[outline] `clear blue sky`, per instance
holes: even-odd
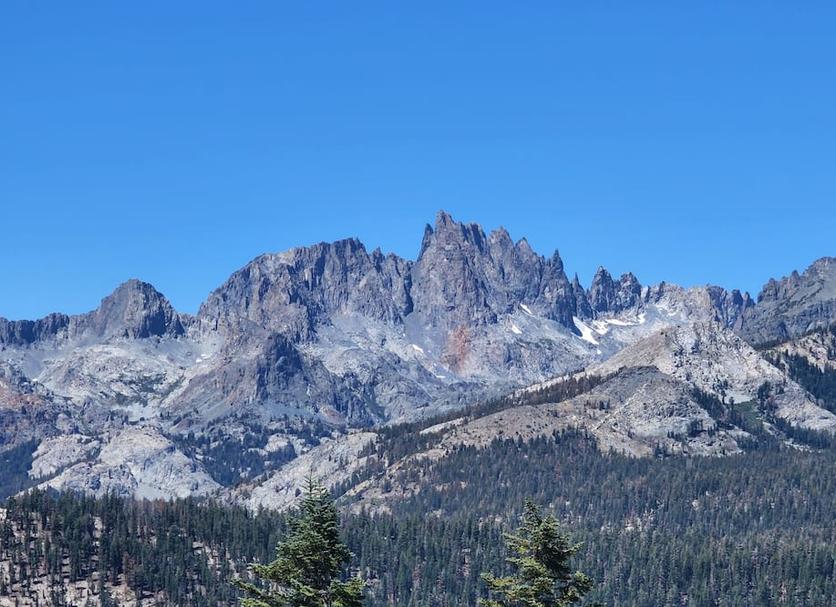
[[[769,276],[786,274],[824,255],[836,255],[836,13],[831,2],[636,3],[632,2],[455,3],[255,2],[8,2],[0,10],[0,315],[13,318],[37,317],[55,309],[72,313],[91,309],[118,283],[132,276],[152,282],[181,310],[194,312],[207,293],[254,255],[351,235],[409,258],[416,255],[424,226],[440,208],[490,229],[503,225],[546,255],[558,247],[568,268],[587,283],[599,263],[618,273],[632,269],[644,283],[666,280],[689,285],[709,282],[756,292]]]

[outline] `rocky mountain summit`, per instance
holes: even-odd
[[[611,376],[595,395],[612,403],[602,414],[586,413],[580,394],[555,409],[559,427],[569,420],[600,418],[596,433],[603,443],[644,455],[665,443],[670,450],[708,454],[734,451],[746,430],[718,418],[695,400],[691,390],[738,402],[754,399],[764,382],[773,387],[770,415],[797,427],[831,431],[836,417],[783,370],[767,362],[756,347],[797,339],[836,320],[836,260],[824,257],[802,273],[767,283],[758,298],[712,286],[685,289],[672,284],[642,285],[631,272],[616,278],[601,267],[586,289],[575,274],[570,281],[559,253],[541,256],[523,239],[516,241],[502,228],[486,234],[479,225],[460,223],[442,211],[426,229],[415,261],[368,249],[355,238],[258,256],[209,295],[195,316],[178,313],[152,285],[134,280],[122,284],[92,312],[71,316],[56,313],[35,321],[0,320],[0,450],[18,449],[30,456],[29,480],[59,487],[151,496],[217,493],[221,487],[245,482],[256,495],[261,482],[283,487],[281,469],[300,469],[299,458],[315,459],[322,442],[337,441],[334,452],[347,459],[371,439],[367,430],[387,424],[431,418],[523,388],[582,373]],[[718,433],[694,436],[679,448],[667,436],[687,435],[695,422]],[[341,446],[354,429],[365,429],[364,439]]]
[[[121,284],[113,293],[103,299],[99,307],[90,313],[71,316],[56,313],[35,321],[9,321],[0,317],[0,344],[10,346],[23,346],[56,340],[71,340],[75,339],[100,340],[115,338],[138,339],[163,336],[179,336],[185,332],[181,318],[165,297],[150,284],[134,279]]]
[[[802,273],[794,272],[789,276],[779,280],[771,279],[763,288],[757,299],[757,305],[751,306],[745,310],[739,332],[751,343],[775,343],[798,337],[815,329],[832,323],[836,309],[836,258],[825,257],[816,261]]]

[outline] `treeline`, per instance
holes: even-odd
[[[774,386],[768,382],[764,382],[759,388],[755,400],[738,403],[731,402],[727,403],[716,396],[696,388],[692,389],[692,395],[697,403],[702,407],[716,420],[718,428],[730,429],[738,428],[746,432],[748,436],[735,438],[741,449],[748,451],[765,449],[774,450],[789,441],[795,444],[822,450],[836,450],[836,439],[833,434],[827,431],[804,428],[794,425],[775,415],[774,397],[783,391],[783,385]]]
[[[421,462],[404,479],[404,483],[420,482],[422,489],[411,498],[392,502],[395,516],[406,519],[430,512],[449,520],[466,521],[478,512],[479,520],[509,522],[526,496],[549,506],[584,545],[578,565],[599,583],[593,597],[612,605],[662,606],[685,605],[833,605],[836,589],[836,456],[833,452],[805,452],[772,443],[755,452],[720,458],[636,459],[617,454],[601,454],[592,440],[577,432],[570,432],[531,441],[496,440],[486,451],[464,446],[442,460]],[[464,579],[455,587],[465,593]]]
[[[826,365],[823,369],[812,363],[804,356],[791,353],[787,350],[777,349],[781,345],[791,340],[784,340],[759,346],[765,359],[774,365],[783,369],[789,374],[791,378],[813,395],[824,408],[836,413],[836,370]],[[816,342],[823,348],[828,361],[836,361],[836,323],[827,327],[817,328],[807,332],[802,337],[814,336]],[[767,348],[775,348],[770,353]]]
[[[261,425],[254,428],[248,428],[241,437],[229,436],[222,433],[196,435],[190,431],[186,436],[175,436],[174,441],[188,457],[195,458],[198,454],[207,472],[215,481],[224,486],[230,486],[277,468],[295,458],[297,454],[291,443],[270,452],[265,452],[271,432]]]
[[[516,407],[560,402],[586,393],[617,375],[619,371],[603,376],[575,373],[548,383],[535,389],[519,390],[459,409],[417,421],[386,426],[376,429],[378,439],[361,450],[358,456],[367,458],[365,465],[333,488],[334,495],[340,496],[363,481],[382,475],[392,464],[411,455],[427,450],[438,441],[437,433],[431,431],[433,427],[451,423],[462,423]],[[609,403],[600,402],[599,406],[608,407]]]
[[[21,599],[43,574],[54,588],[52,604],[63,605],[61,587],[96,578],[97,594],[111,585],[127,584],[139,598],[165,597],[163,604],[172,607],[226,607],[236,603],[239,593],[229,581],[246,573],[247,564],[272,560],[276,544],[286,534],[286,516],[272,511],[250,512],[242,508],[187,499],[169,502],[133,501],[114,497],[98,499],[85,496],[36,491],[6,501],[6,517],[0,524],[0,563],[5,560],[13,564],[10,577],[0,576],[0,596],[12,596],[12,588]],[[343,522],[344,535],[354,555],[352,570],[370,581],[368,605],[472,605],[479,590],[479,574],[484,563],[501,564],[499,528],[476,521],[451,521],[435,518],[362,515],[346,516]],[[460,599],[454,594],[465,591]]]
[[[801,339],[812,335],[817,336],[822,343],[826,346],[828,358],[832,360],[836,359],[836,322],[826,326],[819,326],[806,331],[799,336],[795,337],[785,337],[764,341],[753,345],[757,350],[762,351],[775,348],[789,342],[797,341]]]
[[[830,411],[836,413],[836,370],[829,367],[821,368],[811,363],[802,355],[785,353],[767,354],[766,358],[774,365],[783,367],[791,378],[813,395],[821,406]]]
[[[524,499],[529,496],[555,513],[584,545],[576,564],[598,582],[592,598],[611,605],[646,607],[722,605],[771,605],[836,606],[836,456],[832,451],[806,452],[773,444],[754,452],[721,458],[639,459],[599,452],[593,441],[580,432],[565,432],[531,441],[497,440],[484,450],[462,447],[440,461],[421,461],[406,472],[405,483],[418,482],[423,490],[392,503],[388,515],[356,514],[343,518],[344,537],[354,554],[352,569],[370,581],[368,604],[411,607],[474,606],[480,589],[479,572],[504,570],[501,531],[512,526]],[[142,597],[163,592],[172,606],[233,605],[237,592],[227,583],[251,561],[268,562],[284,532],[285,518],[279,514],[184,500],[168,503],[51,495],[38,492],[8,501],[8,516],[0,526],[0,557],[16,562],[15,580],[28,578],[32,563],[43,562],[58,583],[62,568],[73,580],[88,579],[96,571],[107,581],[126,581]],[[41,525],[53,532],[40,535]]]
[[[294,447],[291,443],[267,451],[269,439],[281,431],[309,446],[317,446],[322,437],[329,436],[332,430],[322,420],[295,418],[284,415],[268,426],[255,420],[236,417],[225,419],[222,424],[208,428],[202,433],[171,434],[169,438],[189,457],[201,461],[207,472],[215,481],[224,486],[231,486],[250,479],[280,467],[298,456]],[[229,431],[230,423],[235,429],[234,433]]]
[[[459,420],[472,420],[515,407],[561,402],[588,392],[594,388],[615,376],[617,372],[609,375],[573,374],[536,388],[516,391],[444,414],[415,422],[384,426],[376,430],[380,440],[364,449],[360,456],[374,455],[390,463],[406,456],[423,450],[438,439],[432,432],[423,432],[434,426]]]

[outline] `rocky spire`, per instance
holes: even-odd
[[[441,210],[437,214],[434,227],[426,226],[418,259],[420,261],[430,247],[443,247],[447,246],[458,247],[472,246],[479,251],[483,251],[486,244],[486,237],[482,227],[475,223],[467,224],[455,221],[451,215],[445,211]]]
[[[411,276],[413,309],[431,326],[447,329],[494,322],[497,316],[489,301],[491,294],[487,284],[486,264],[490,263],[485,234],[478,225],[458,223],[445,211],[440,211],[436,218],[435,227],[426,229],[420,254],[412,269]]]
[[[617,293],[618,304],[621,310],[633,307],[640,302],[642,287],[638,280],[633,273],[628,272],[621,275],[618,286]]]
[[[563,262],[557,249],[544,265],[537,303],[540,308],[545,310],[546,316],[575,331],[577,330],[572,319],[576,314],[577,304],[574,291],[565,273]]]
[[[180,335],[185,331],[179,316],[165,297],[148,283],[133,279],[120,285],[108,296],[103,299],[98,309],[88,314],[74,318],[75,332],[106,338],[114,337],[139,338],[169,335],[173,336]]]
[[[599,266],[590,285],[588,297],[590,306],[595,313],[604,313],[609,312],[612,304],[615,299],[615,288],[613,280],[609,272],[603,266]]]
[[[572,283],[572,290],[574,294],[576,303],[576,315],[581,318],[591,318],[593,315],[592,308],[590,304],[585,290],[580,283],[577,273],[575,273]]]
[[[609,272],[603,267],[599,267],[594,277],[589,290],[589,302],[592,309],[596,314],[616,313],[632,307],[639,303],[641,296],[641,285],[635,276],[629,272],[622,275],[617,283],[615,282]]]

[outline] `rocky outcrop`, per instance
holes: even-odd
[[[165,336],[181,336],[185,330],[180,316],[164,296],[148,283],[133,279],[124,283],[101,301],[100,307],[89,313],[71,316],[52,314],[37,321],[10,321],[0,318],[0,344],[18,346],[56,339],[83,338],[105,340],[115,338],[136,339]]]
[[[573,319],[578,314],[576,295],[564,271],[564,265],[558,251],[554,251],[553,256],[544,263],[538,296],[535,302],[535,309],[543,310],[546,317],[556,321],[560,324],[576,331]]]
[[[189,459],[155,428],[147,427],[129,427],[111,437],[95,457],[72,465],[55,477],[43,484],[56,489],[104,495],[132,496],[151,499],[185,498],[191,495],[198,496],[216,491],[220,487],[206,472],[201,464]]]
[[[485,262],[490,259],[489,244],[482,228],[475,224],[462,224],[455,222],[445,213],[440,213],[436,221],[435,228],[426,227],[420,253],[412,273],[414,312],[430,326],[448,331],[463,327],[482,325],[497,322],[497,305],[505,307],[508,290],[504,289],[500,292],[492,292],[491,281]]]
[[[235,273],[220,287],[211,294],[199,310],[198,319],[213,329],[246,330],[248,324],[284,334],[293,339],[310,339],[318,325],[328,322],[334,314],[355,314],[388,323],[398,323],[413,309],[410,294],[410,263],[392,255],[385,256],[378,250],[368,253],[362,243],[354,238],[335,242],[293,249],[284,253],[260,256]]]
[[[756,400],[758,389],[765,383],[782,388],[774,400],[775,415],[795,425],[811,429],[836,432],[836,415],[818,405],[804,389],[789,378],[786,373],[767,362],[755,349],[734,333],[713,322],[697,322],[664,329],[627,347],[606,361],[592,368],[592,373],[605,373],[627,368],[652,366],[669,375],[709,393],[739,402]]]
[[[609,272],[604,267],[599,267],[590,286],[588,298],[593,314],[615,314],[635,306],[639,303],[641,298],[642,288],[636,277],[631,273],[626,273],[621,276],[618,282],[614,281]]]
[[[98,309],[91,313],[71,318],[71,332],[101,339],[118,338],[137,339],[166,336],[178,336],[184,334],[184,328],[179,316],[165,297],[150,284],[134,279],[124,283],[102,301]]]
[[[53,338],[61,332],[66,330],[71,318],[62,314],[53,313],[41,319],[33,321],[26,320],[11,321],[0,317],[0,345],[22,346],[31,344],[35,342]]]
[[[567,279],[562,260],[557,251],[548,260],[536,254],[524,239],[514,243],[502,227],[486,237],[480,226],[455,222],[447,213],[439,212],[434,228],[426,226],[420,254],[412,270],[412,298],[414,302],[414,312],[432,326],[450,330],[496,323],[500,315],[510,313],[524,305],[559,323],[572,331],[576,331],[572,319],[578,312],[578,298],[582,296]]]
[[[572,283],[572,290],[575,296],[575,308],[577,316],[583,319],[592,318],[594,313],[586,291],[582,286],[579,280],[577,273],[575,273]]]
[[[737,332],[740,332],[744,317],[755,304],[748,293],[742,293],[738,290],[728,291],[720,287],[712,286],[708,286],[707,291],[712,307],[715,312],[715,319],[727,327],[732,329]]]
[[[748,308],[743,315],[739,331],[750,343],[761,344],[778,342],[797,337],[807,332],[830,324],[836,321],[836,258],[826,256],[816,261],[801,274],[795,271],[789,276],[778,280],[772,279],[766,283],[757,299],[757,304]]]
[[[618,427],[651,437],[655,423],[666,432],[679,432],[682,420],[701,416],[686,397],[688,385],[711,389],[716,382],[728,382],[739,398],[750,398],[763,380],[789,385],[775,404],[784,420],[814,428],[830,429],[833,421],[749,345],[793,337],[836,319],[836,260],[824,258],[802,273],[768,283],[756,302],[745,294],[712,286],[687,289],[667,283],[643,287],[631,272],[616,279],[600,267],[587,290],[575,274],[570,281],[558,251],[546,258],[501,228],[486,234],[479,225],[458,222],[442,211],[426,229],[416,261],[368,249],[354,238],[259,256],[239,270],[208,296],[195,318],[178,313],[154,287],[134,279],[121,285],[91,313],[69,316],[56,313],[36,321],[0,321],[0,451],[30,439],[43,443],[62,435],[83,437],[74,441],[54,441],[68,456],[93,459],[92,444],[119,458],[128,456],[111,441],[129,426],[145,429],[130,435],[137,453],[164,457],[170,437],[204,433],[210,427],[281,424],[283,433],[301,432],[299,420],[342,430],[430,416],[523,386],[610,361],[628,367],[662,369],[663,379],[647,372],[630,375],[634,393],[677,400],[675,427],[659,422],[658,409],[643,412],[635,399],[622,411],[645,421],[631,427],[623,418]],[[78,461],[64,478],[68,486],[86,488],[113,477],[128,493],[134,484],[164,491],[189,457],[199,462],[199,451],[181,451],[164,472],[170,480],[155,486],[153,479],[137,480],[139,472],[114,461]],[[57,472],[56,463],[38,452],[38,470]],[[655,392],[639,389],[641,377],[653,384]],[[620,433],[606,435],[616,444]]]

